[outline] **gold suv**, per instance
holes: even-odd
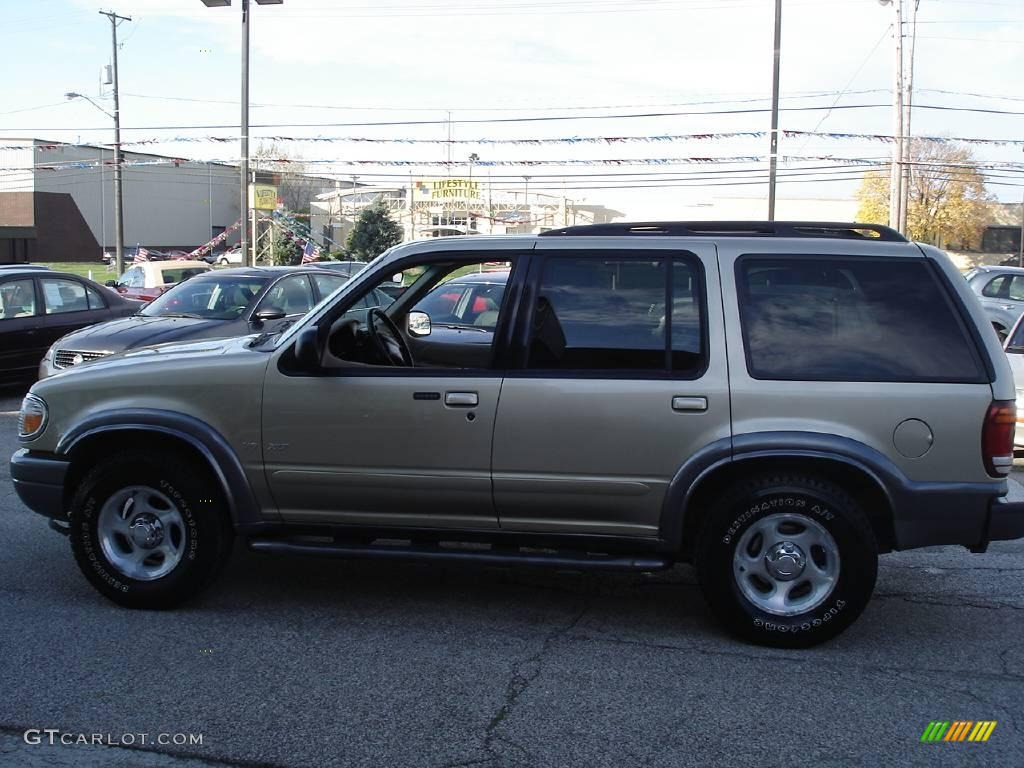
[[[171,607],[205,587],[225,563],[235,535],[260,552],[649,571],[692,561],[711,609],[730,631],[753,642],[794,648],[822,642],[851,624],[871,598],[880,552],[955,543],[983,552],[989,541],[1024,537],[1024,505],[1005,502],[1015,420],[1014,387],[1008,363],[975,295],[944,254],[880,226],[813,222],[674,222],[573,227],[533,236],[430,239],[401,245],[382,255],[285,332],[140,348],[69,369],[34,385],[21,410],[21,449],[12,459],[11,474],[21,499],[67,536],[84,575],[101,593],[124,606]],[[402,294],[387,308],[367,308],[366,296],[402,273]]]

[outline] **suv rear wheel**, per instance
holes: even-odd
[[[698,545],[697,575],[709,607],[731,632],[746,640],[764,645],[789,648],[813,646],[837,635],[855,620],[870,599],[877,575],[877,545],[871,526],[857,503],[836,484],[808,475],[756,476],[718,500],[704,525]]]
[[[120,605],[137,608],[163,608],[172,607],[202,590],[220,570],[230,552],[232,531],[223,508],[222,494],[204,469],[185,457],[156,453],[137,452],[120,454],[103,461],[88,473],[74,495],[70,518],[70,538],[75,559],[88,580],[104,595]]]

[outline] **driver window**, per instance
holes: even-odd
[[[494,337],[503,308],[505,291],[512,263],[463,262],[403,267],[403,294],[392,303],[380,287],[392,284],[392,275],[367,288],[346,304],[346,311],[332,323],[324,364],[338,366],[349,364],[464,369],[489,368],[492,363]]]

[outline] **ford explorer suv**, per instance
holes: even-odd
[[[765,645],[803,648],[829,639],[850,625],[870,601],[880,553],[936,545],[962,545],[979,554],[992,542],[1024,537],[1024,504],[1005,501],[1013,456],[1015,390],[1008,362],[976,296],[945,254],[878,225],[811,222],[674,222],[570,227],[533,236],[436,238],[393,247],[287,330],[232,339],[160,345],[116,354],[37,382],[23,401],[11,476],[20,498],[65,536],[84,575],[104,596],[125,607],[169,609],[213,582],[238,536],[255,552],[643,572],[691,562],[712,613],[737,637]],[[413,307],[441,285],[494,263],[508,265],[486,345],[455,342]],[[349,311],[399,271],[408,289],[387,308]]]

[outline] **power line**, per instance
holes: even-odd
[[[655,118],[712,115],[743,114],[763,114],[771,111],[767,108],[748,108],[746,109],[661,112],[596,115],[567,115],[491,118],[466,118],[447,120],[383,121],[327,123],[275,123],[251,124],[250,128],[284,128],[415,126],[463,124],[529,123],[538,122]],[[959,107],[921,104],[913,106],[917,110],[930,110],[1016,116],[1024,115],[1024,111],[1016,111],[974,107]],[[796,112],[843,109],[891,108],[890,103],[825,106],[781,107],[781,112]],[[238,128],[233,124],[210,124],[206,125],[161,126],[138,126],[122,129],[159,131],[172,130],[200,130]],[[22,127],[0,129],[5,132],[97,131],[110,129],[95,127],[84,128],[78,127]]]
[[[448,112],[507,112],[580,111],[614,109],[638,109],[725,104],[753,103],[769,101],[771,97],[759,96],[724,98],[694,101],[629,104],[535,107],[531,106],[515,107],[447,107],[443,109],[435,107],[391,106],[367,106],[273,103],[252,103],[250,107],[271,108],[303,108],[348,111]],[[208,99],[128,93],[123,95],[145,99],[236,105],[238,100]],[[837,91],[813,91],[780,96],[784,100],[821,98],[834,95]],[[862,95],[878,93],[889,93],[888,89],[864,89],[855,91],[848,91],[846,95]]]

